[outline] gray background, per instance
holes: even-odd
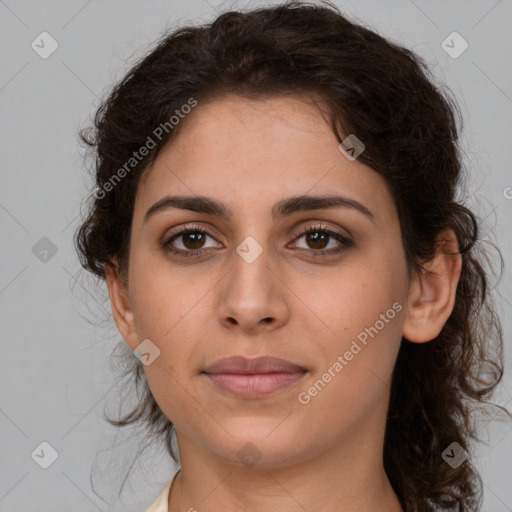
[[[121,339],[114,324],[94,324],[110,311],[105,288],[100,292],[81,270],[72,245],[72,236],[79,223],[80,203],[91,185],[77,141],[77,129],[86,125],[101,98],[165,29],[190,22],[210,21],[219,12],[229,8],[262,6],[264,2],[164,1],[0,1],[0,33],[3,63],[0,70],[1,156],[0,222],[2,231],[0,302],[2,344],[0,402],[0,511],[44,511],[146,510],[176,468],[159,445],[137,460],[120,502],[114,495],[135,455],[138,439],[134,431],[117,432],[102,419],[104,409],[114,414],[119,395],[108,359],[113,348]],[[509,263],[511,256],[512,177],[509,169],[512,104],[512,73],[510,65],[512,4],[511,0],[449,1],[337,1],[337,5],[387,37],[404,44],[428,60],[437,78],[448,85],[458,98],[465,120],[463,146],[471,173],[468,203],[495,232],[487,237],[501,248],[506,266],[500,285],[493,290],[502,315],[506,349],[506,376],[495,397],[496,403],[512,408],[511,339],[512,294]],[[480,436],[489,444],[481,447],[475,457],[485,484],[484,512],[512,511],[512,424],[501,421],[495,410],[481,420]],[[470,46],[457,59],[448,55],[440,45],[452,31],[458,31]],[[30,456],[44,440],[58,452],[58,459],[45,471]],[[45,30],[58,42],[58,49],[46,59],[41,58],[30,45]],[[90,475],[94,463],[102,473],[92,489]],[[51,247],[46,256],[40,251]]]

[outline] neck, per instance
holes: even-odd
[[[356,428],[349,443],[345,439],[312,457],[302,456],[289,463],[258,463],[251,467],[216,456],[212,452],[201,449],[179,430],[177,435],[181,464],[181,470],[175,480],[169,499],[169,512],[232,512],[243,510],[247,512],[274,511],[284,512],[300,510],[330,512],[352,512],[359,509],[368,512],[404,512],[385,472],[382,461],[383,428],[376,428],[372,433]],[[382,438],[377,444],[375,435]]]

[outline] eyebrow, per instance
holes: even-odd
[[[304,195],[299,196],[294,196],[281,200],[274,205],[272,209],[272,219],[276,221],[297,212],[322,209],[337,208],[351,208],[363,214],[375,223],[375,217],[371,211],[363,204],[353,199],[344,196],[336,195],[322,195],[318,196]],[[225,219],[230,220],[233,218],[234,214],[226,205],[212,198],[204,196],[174,196],[168,195],[159,200],[148,209],[144,217],[143,223],[154,215],[172,208],[187,210],[207,214],[216,215]]]

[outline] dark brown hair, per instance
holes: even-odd
[[[82,266],[101,280],[105,278],[104,265],[113,265],[112,256],[118,256],[121,274],[126,275],[134,201],[141,174],[186,123],[186,119],[155,138],[155,128],[167,124],[171,116],[194,98],[198,106],[227,92],[250,98],[261,98],[279,94],[319,96],[327,105],[338,141],[353,133],[367,146],[358,159],[382,175],[392,192],[399,215],[404,250],[410,273],[423,271],[423,264],[435,255],[438,234],[446,228],[456,233],[463,264],[452,313],[436,340],[418,345],[403,339],[394,371],[384,447],[384,468],[405,510],[423,512],[437,508],[453,511],[479,510],[481,499],[481,480],[470,459],[454,469],[442,459],[442,452],[454,442],[470,453],[470,439],[478,439],[471,406],[486,403],[503,374],[501,325],[489,295],[488,272],[493,269],[479,238],[480,221],[455,195],[462,191],[464,170],[458,140],[463,118],[447,87],[437,83],[421,57],[344,16],[333,4],[290,3],[244,12],[225,12],[209,25],[184,27],[165,34],[148,55],[142,57],[101,104],[94,119],[94,127],[81,131],[81,139],[95,154],[94,174],[97,191],[89,197],[88,215],[75,234],[75,243]],[[156,403],[148,387],[142,366],[135,359],[124,375],[143,387],[143,396],[133,410],[118,420],[107,420],[116,427],[141,422],[152,436],[164,438],[170,455],[179,460],[172,445],[174,428]],[[112,178],[151,137],[156,145],[114,184]]]

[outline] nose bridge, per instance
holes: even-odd
[[[237,246],[232,256],[233,257],[230,275],[225,283],[219,308],[221,321],[229,321],[231,325],[234,319],[242,327],[249,330],[254,329],[262,320],[270,319],[282,321],[285,314],[286,307],[275,272],[270,270],[271,250],[265,242],[259,243],[255,237],[248,236]]]
[[[264,243],[260,244],[254,237],[248,236],[236,247],[235,254],[233,254],[232,271],[232,279],[229,281],[232,286],[232,291],[239,295],[239,300],[246,302],[252,300],[266,300],[271,286],[271,274],[268,268],[269,257],[270,255],[268,246]]]

